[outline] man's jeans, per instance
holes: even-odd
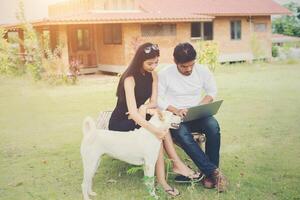
[[[220,129],[219,125],[217,121],[214,117],[207,117],[207,118],[181,123],[179,129],[170,129],[172,137],[178,142],[186,153],[193,161],[200,170],[207,176],[211,175],[214,170],[219,167],[219,161],[220,139]],[[205,154],[199,146],[197,142],[193,139],[192,132],[200,132],[206,134]]]

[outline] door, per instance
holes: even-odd
[[[69,62],[76,60],[81,66],[82,67],[86,68],[90,67],[94,67],[97,65],[96,58],[95,46],[94,45],[95,41],[94,34],[94,30],[92,25],[73,25],[69,27],[68,28],[68,35],[69,41],[68,39],[69,57]]]

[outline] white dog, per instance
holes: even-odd
[[[95,196],[97,194],[92,191],[92,179],[100,163],[101,157],[104,154],[135,165],[144,165],[144,176],[149,177],[154,177],[155,170],[155,166],[160,148],[162,142],[155,135],[142,127],[133,131],[125,132],[120,132],[107,130],[97,129],[94,120],[87,116],[83,124],[83,130],[84,136],[81,145],[81,154],[83,162],[84,177],[82,184],[82,191],[84,200],[90,200],[89,195]],[[171,112],[166,111],[162,112],[156,112],[149,122],[155,126],[162,129],[177,128],[181,120],[180,117],[173,115]],[[156,197],[154,189],[154,179],[152,180],[149,187],[152,188],[151,195]]]

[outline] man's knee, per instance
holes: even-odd
[[[203,123],[205,123],[204,128],[206,133],[208,133],[212,135],[219,136],[220,134],[220,127],[218,121],[213,117],[209,117],[205,119]]]
[[[190,130],[189,130],[184,126],[181,125],[179,129],[175,130],[173,130],[171,131],[172,135],[173,138],[177,141],[181,143],[190,143],[193,139],[193,137]]]

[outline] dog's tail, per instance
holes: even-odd
[[[83,133],[84,137],[88,137],[96,130],[96,126],[94,121],[91,117],[87,117],[84,119],[83,126]]]

